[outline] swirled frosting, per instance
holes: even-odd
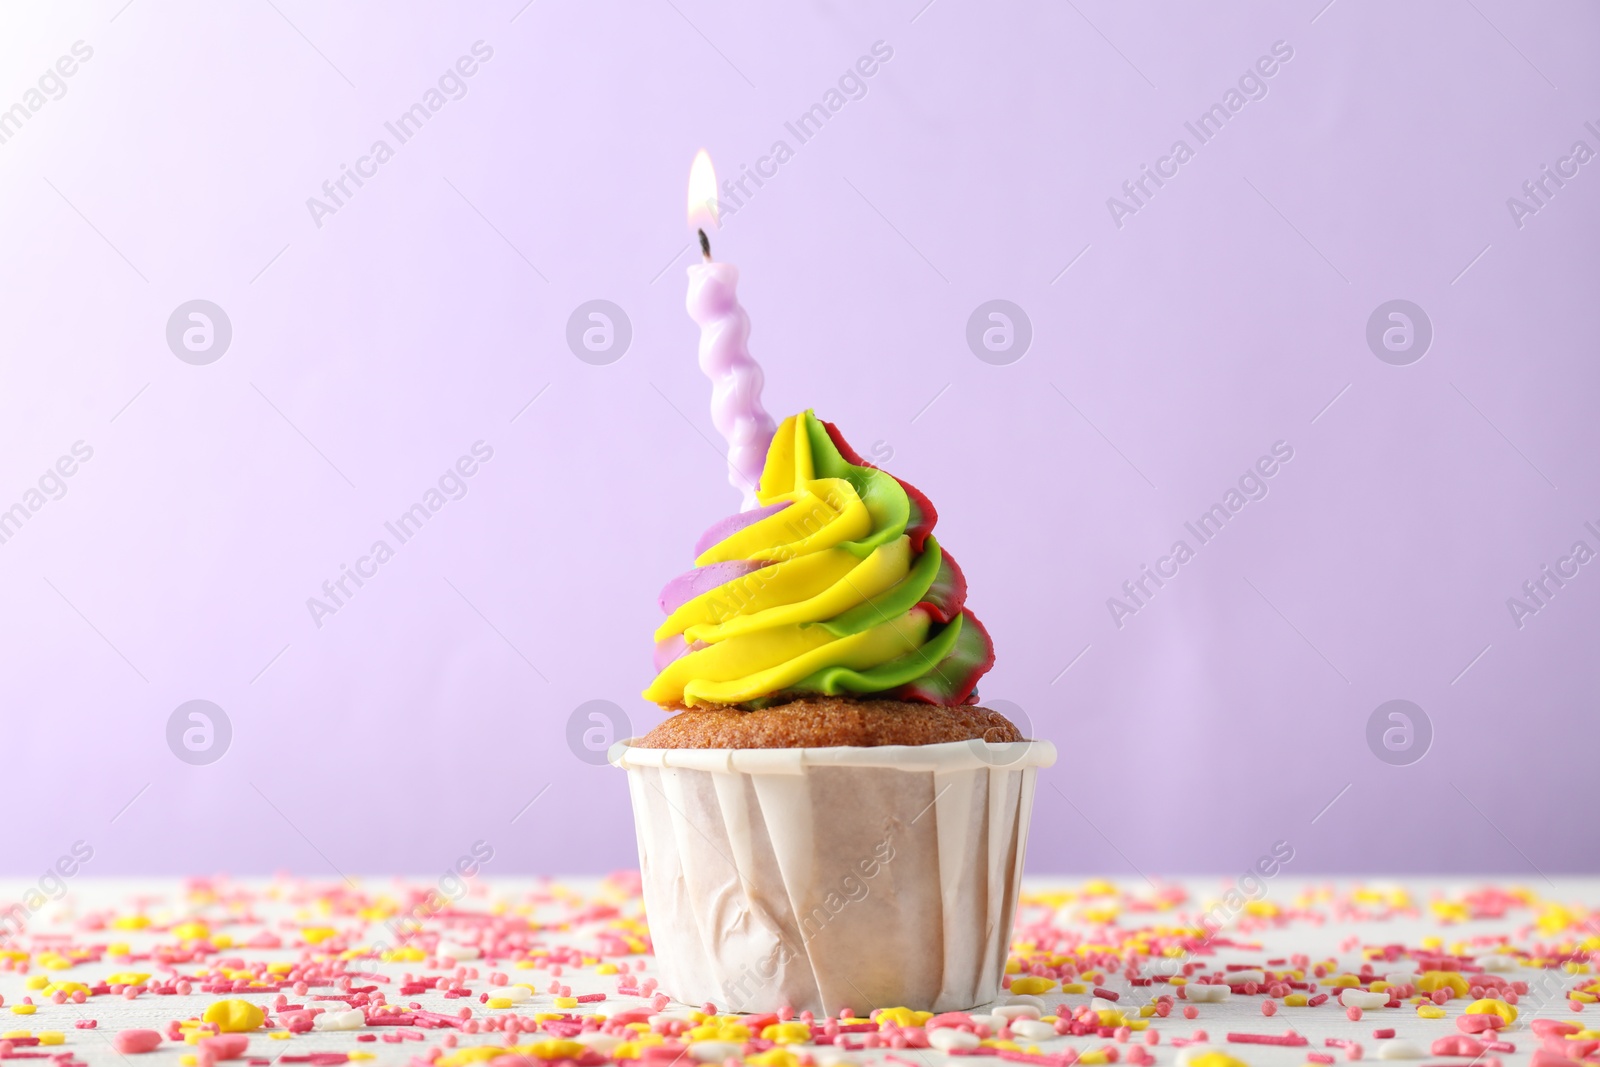
[[[760,508],[720,521],[699,539],[694,569],[667,583],[659,603],[667,617],[655,633],[657,676],[642,695],[666,708],[730,705],[756,708],[804,694],[849,694],[949,705],[975,702],[976,680],[993,665],[993,648],[986,630],[965,606],[966,582],[954,560],[931,535],[938,515],[921,492],[861,459],[832,426],[809,411],[788,418],[778,427],[767,454],[757,495]]]

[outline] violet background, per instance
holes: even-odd
[[[643,703],[657,588],[686,566],[699,531],[733,509],[684,302],[684,182],[702,145],[727,177],[786,139],[795,155],[715,236],[719,257],[737,264],[774,415],[812,407],[930,496],[1000,656],[981,693],[1014,703],[1063,756],[1040,780],[1029,862],[1034,871],[1238,872],[1282,838],[1297,850],[1290,872],[1593,872],[1600,835],[1574,786],[1593,775],[1600,567],[1590,565],[1519,630],[1505,600],[1600,521],[1594,416],[1600,163],[1591,163],[1520,229],[1505,201],[1600,123],[1599,10],[1568,2],[1317,0],[1175,7],[1099,0],[986,6],[958,0],[761,7],[690,0],[409,5],[97,0],[0,8],[0,106],[8,106],[79,39],[94,56],[0,151],[0,506],[8,506],[80,438],[95,455],[0,551],[6,874],[32,875],[81,838],[96,849],[89,873],[438,871],[480,838],[497,850],[490,873],[599,871],[636,862],[624,778],[568,751],[568,718],[584,701],[614,701],[642,733],[659,715]],[[1105,603],[1279,439],[1295,456],[1213,543],[1119,630]],[[335,616],[315,627],[305,603],[479,439],[495,458]],[[1119,230],[1105,204],[1279,40],[1295,51],[1255,100]],[[467,86],[319,229],[305,205],[479,39],[495,50]],[[1367,316],[1395,297],[1424,307],[1436,336],[1419,363],[1391,367],[1366,347]],[[1422,706],[1436,735],[1420,763],[1390,767],[1367,749],[1368,715],[1396,697]],[[163,336],[172,309],[200,297],[226,309],[232,347],[208,367],[178,361]],[[1035,334],[1021,361],[992,367],[967,348],[967,317],[993,297],[1021,305]],[[167,750],[167,717],[192,698],[225,708],[234,737],[219,762],[190,767]],[[634,337],[617,363],[589,366],[567,349],[567,317],[592,298],[622,306]],[[894,55],[808,144],[784,129],[880,40]]]

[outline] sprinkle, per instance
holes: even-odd
[[[1308,1045],[1307,1039],[1296,1033],[1290,1031],[1280,1036],[1243,1033],[1228,1033],[1225,1039],[1231,1043],[1239,1043],[1295,1047]]]

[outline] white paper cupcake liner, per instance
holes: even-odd
[[[997,745],[979,741],[916,746],[773,749],[656,749],[635,747],[630,739],[612,747],[610,762],[627,770],[635,818],[648,922],[661,969],[663,991],[681,1002],[743,1012],[768,1012],[783,1006],[820,1013],[898,1006],[937,1012],[968,1009],[998,996],[1021,877],[1037,769],[1055,763],[1055,748],[1047,740]]]

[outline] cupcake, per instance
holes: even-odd
[[[937,512],[919,491],[860,458],[835,428],[808,411],[783,420],[769,445],[753,509],[714,524],[695,545],[695,568],[666,584],[659,601],[666,618],[655,634],[656,676],[643,695],[670,714],[645,736],[618,743],[611,760],[629,772],[648,919],[666,993],[682,1002],[745,1012],[867,1010],[898,1005],[937,1012],[971,1008],[996,997],[1004,971],[1037,769],[1054,762],[1053,745],[1026,739],[1006,717],[979,706],[976,686],[995,661],[989,634],[967,607],[963,572],[933,534]]]

